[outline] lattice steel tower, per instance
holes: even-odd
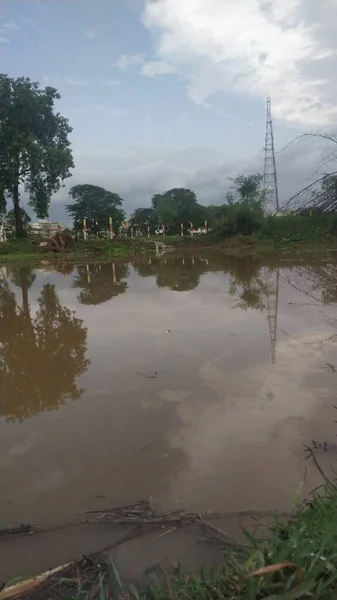
[[[274,144],[273,128],[271,110],[271,101],[269,97],[267,99],[267,113],[266,132],[265,141],[264,178],[264,190],[266,191],[268,199],[268,203],[272,204],[277,212],[279,209],[278,189],[276,167]]]

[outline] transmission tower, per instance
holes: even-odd
[[[272,363],[276,363],[276,349],[277,327],[278,306],[279,288],[279,268],[274,271],[264,266],[264,274],[265,292],[267,313],[271,346],[271,353]]]
[[[271,101],[269,97],[267,99],[267,113],[266,132],[265,141],[264,178],[264,189],[267,195],[268,201],[278,212],[279,208],[278,189],[275,157],[274,142],[272,119],[271,110]]]

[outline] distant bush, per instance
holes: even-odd
[[[30,240],[20,238],[20,239],[9,237],[7,242],[4,243],[0,243],[0,256],[4,255],[2,256],[13,254],[31,254],[34,250],[32,243]]]
[[[296,242],[306,241],[311,243],[323,241],[329,237],[330,233],[336,227],[337,221],[337,214],[312,214],[311,216],[301,215],[293,215],[274,217],[276,216],[269,216],[264,219],[259,235],[266,238],[271,239],[277,242],[283,241]]]
[[[229,204],[227,208],[226,214],[216,226],[214,231],[217,236],[224,237],[240,234],[246,236],[256,233],[262,228],[264,219],[262,207],[258,204],[242,202]]]

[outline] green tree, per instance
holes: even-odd
[[[234,235],[241,234],[245,236],[255,233],[261,229],[263,224],[263,212],[260,206],[242,202],[229,204],[227,213],[218,223],[215,228],[215,233],[224,237]]]
[[[29,198],[29,204],[40,219],[47,216],[52,194],[58,190],[65,179],[71,176],[70,170],[74,165],[68,136],[72,130],[67,119],[54,111],[54,102],[61,97],[54,87],[40,88],[40,84],[23,77],[15,79],[1,73],[0,81],[0,205],[5,205],[8,198],[13,202],[17,237],[23,235],[23,226],[20,208],[20,189],[22,185]]]
[[[136,228],[140,230],[144,235],[147,231],[147,227],[151,227],[150,228],[152,232],[159,225],[158,220],[158,216],[156,212],[153,208],[149,207],[150,208],[137,208],[131,217],[131,225]]]
[[[6,202],[5,195],[4,186],[0,184],[0,219],[2,220],[6,215]],[[1,147],[0,149],[1,151]]]
[[[259,206],[263,209],[266,203],[266,193],[262,186],[263,178],[262,174],[256,173],[258,174],[244,175],[240,174],[234,178],[229,178],[233,184],[226,195],[226,199],[229,204],[236,203],[242,203]]]
[[[228,204],[224,204],[219,206],[213,205],[205,206],[205,220],[207,220],[209,228],[213,230],[222,219],[227,215],[228,211]]]
[[[123,203],[123,199],[116,193],[111,192],[101,187],[88,184],[73,186],[69,192],[74,202],[65,206],[67,211],[74,221],[74,228],[78,230],[82,229],[84,219],[86,219],[88,228],[96,234],[107,230],[109,226],[109,219],[111,216],[115,232],[121,225],[125,217],[124,211],[120,208]]]
[[[181,223],[183,223],[185,230],[189,228],[191,221],[195,227],[199,227],[203,225],[206,218],[206,214],[205,207],[198,204],[196,196],[192,190],[183,188],[174,188],[162,194],[155,194],[152,199],[152,206],[158,217],[158,221],[167,227],[169,232],[174,234],[180,232]]]
[[[14,274],[16,285],[21,285],[22,291],[23,307],[19,305],[7,282],[0,285],[0,370],[2,401],[0,405],[2,414],[7,421],[22,420],[43,412],[57,409],[66,401],[79,399],[83,391],[77,387],[75,379],[86,371],[90,363],[85,357],[86,349],[87,329],[83,327],[83,321],[79,319],[66,307],[62,307],[56,293],[54,285],[48,284],[44,285],[38,301],[38,309],[35,316],[31,317],[28,299],[28,288],[33,278],[26,269],[20,270]]]
[[[248,235],[255,233],[262,227],[264,220],[264,210],[266,203],[266,194],[262,186],[262,176],[259,174],[251,175],[239,175],[231,180],[233,184],[226,195],[227,205],[223,205],[218,213],[219,219],[214,228],[215,233],[224,237],[237,234]]]
[[[21,206],[20,208],[22,228],[25,231],[27,231],[31,222],[31,218],[27,213]],[[8,212],[6,216],[6,220],[7,224],[11,226],[14,229],[16,225],[15,213],[14,209],[13,209]]]

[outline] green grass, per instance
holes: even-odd
[[[123,240],[115,241],[96,239],[90,239],[85,241],[75,242],[73,246],[66,253],[70,259],[78,258],[103,258],[103,259],[131,257],[149,252],[154,249],[154,244],[150,241],[142,239],[134,239],[128,238]]]
[[[212,247],[216,246],[230,253],[243,253],[252,252],[267,253],[271,251],[280,252],[287,252],[295,249],[312,251],[318,249],[337,249],[337,218],[335,214],[306,216],[294,215],[279,217],[263,217],[257,228],[256,233],[245,235],[238,233],[234,235],[225,235],[220,232],[203,235],[186,236],[182,237],[178,235],[154,238],[179,247]]]
[[[154,236],[149,239],[142,237],[132,239],[128,238],[112,241],[104,239],[93,238],[76,242],[63,253],[55,253],[38,247],[41,240],[29,238],[21,240],[12,239],[4,244],[0,242],[0,264],[15,262],[37,262],[41,260],[53,261],[63,255],[70,262],[81,260],[94,260],[125,259],[132,258],[141,254],[154,252],[155,242],[163,242],[179,249],[191,249],[195,250],[199,248],[219,249],[229,254],[241,255],[252,254],[286,253],[296,250],[300,252],[333,249],[337,249],[337,235],[332,232],[337,231],[334,215],[312,216],[313,217],[291,215],[284,217],[268,217],[264,219],[263,225],[257,233],[248,236],[240,234],[233,236],[223,237],[210,233],[205,235],[183,236],[178,235],[168,236]]]
[[[260,539],[248,531],[244,531],[252,550],[243,550],[235,554],[224,551],[222,568],[218,570],[201,570],[191,576],[178,569],[169,574],[164,572],[159,581],[155,581],[146,589],[138,593],[138,597],[147,600],[177,600],[182,598],[200,600],[210,599],[253,600],[281,598],[285,600],[304,599],[326,600],[337,597],[337,488],[328,481],[325,486],[315,492],[310,503],[302,503],[295,507],[293,514],[288,524],[283,525],[276,514],[268,539]],[[121,588],[118,597],[130,598],[135,596],[133,589]],[[111,597],[105,593],[110,589],[108,583],[104,586],[104,599]],[[108,582],[109,570],[105,577]]]
[[[308,216],[292,215],[281,217],[267,217],[264,221],[263,226],[257,235],[257,239],[272,242],[275,247],[281,250],[298,246],[304,246],[310,249],[313,248],[325,246],[337,247],[336,225],[337,219],[334,214],[329,214],[325,215],[318,215]]]
[[[141,254],[151,252],[154,248],[154,244],[148,240],[132,239],[113,241],[95,238],[76,242],[64,252],[59,253],[39,248],[40,240],[28,238],[23,240],[12,240],[0,244],[0,264],[16,262],[47,260],[53,261],[63,256],[70,262],[83,259],[96,260],[127,258],[132,258]]]

